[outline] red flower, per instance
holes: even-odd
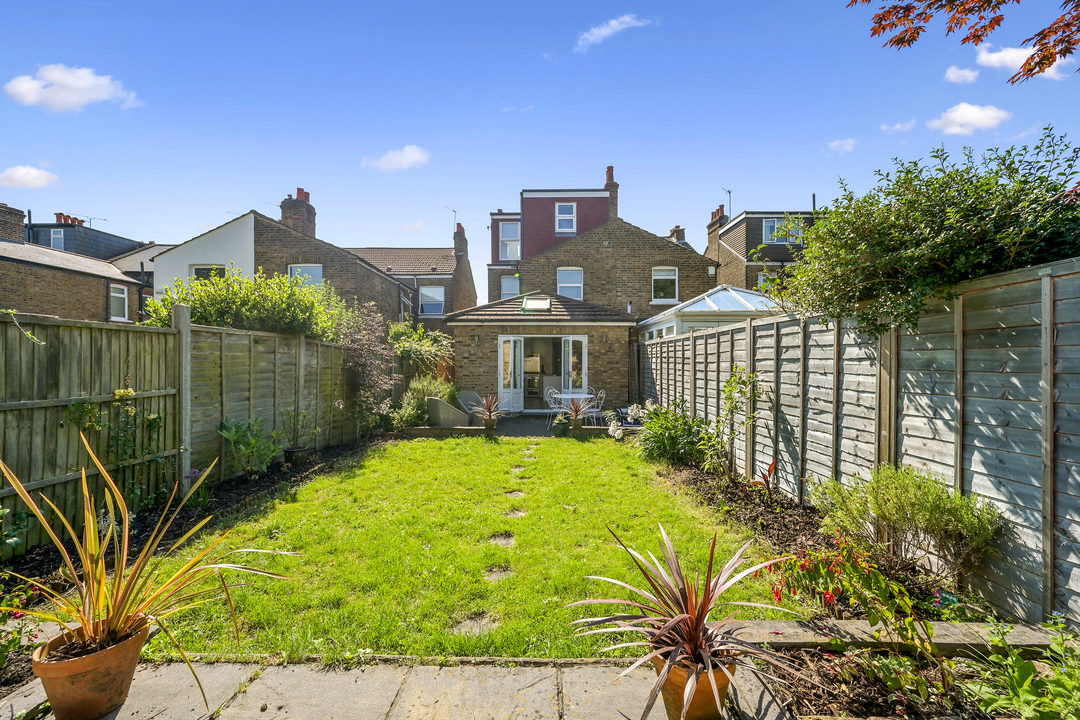
[[[833,593],[828,591],[824,591],[824,597],[827,603],[831,605],[835,603],[835,597]]]
[[[773,592],[775,600],[778,604],[782,602],[782,589],[778,587],[774,587]]]
[[[25,616],[25,613],[20,611],[14,611],[12,615],[14,619],[19,619]]]

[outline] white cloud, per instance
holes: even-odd
[[[1019,70],[1033,50],[1023,48],[1003,47],[995,51],[990,49],[994,46],[988,43],[978,49],[976,61],[980,66],[1005,69],[1014,73]],[[1056,80],[1063,80],[1068,76],[1061,70],[1073,63],[1073,59],[1065,59],[1057,62],[1040,75],[1043,77]]]
[[[940,130],[947,135],[971,135],[976,130],[986,130],[994,128],[1011,118],[1011,113],[991,105],[983,106],[962,102],[946,111],[938,118],[928,121],[926,125],[932,129]]]
[[[58,182],[58,176],[46,170],[30,166],[15,166],[7,169],[0,175],[0,186],[12,188],[39,189]]]
[[[889,134],[900,132],[910,132],[914,127],[916,122],[914,118],[913,118],[905,122],[900,122],[890,125],[886,123],[880,126],[880,130]]]
[[[945,80],[952,83],[961,84],[969,84],[976,81],[981,71],[965,68],[961,68],[955,65],[951,65],[945,72]]]
[[[841,155],[852,152],[855,148],[857,144],[856,140],[852,138],[845,138],[847,139],[842,139],[831,141],[828,144],[829,149],[838,154]]]
[[[133,91],[125,90],[121,82],[107,75],[97,75],[92,68],[75,68],[60,64],[41,66],[34,76],[26,75],[15,77],[3,87],[12,99],[21,104],[31,106],[40,106],[55,112],[78,112],[91,103],[117,100],[123,108],[142,107],[142,103]]]
[[[427,164],[430,158],[430,153],[417,145],[407,145],[398,150],[391,150],[381,157],[371,160],[365,157],[362,161],[362,167],[373,166],[386,173],[404,170]]]
[[[407,231],[418,231],[422,229],[426,226],[425,222],[423,220],[419,220],[414,223],[406,226],[403,228]]]
[[[653,21],[646,19],[639,19],[633,14],[625,14],[593,27],[579,36],[574,52],[581,53],[587,52],[588,48],[601,43],[610,37],[629,28],[648,26]]]

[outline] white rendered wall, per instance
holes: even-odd
[[[191,276],[191,266],[215,265],[227,268],[232,264],[246,276],[250,276],[255,271],[254,246],[254,214],[248,213],[222,226],[156,256],[153,261],[155,296],[163,295],[165,286],[172,286],[178,278],[183,280]]]

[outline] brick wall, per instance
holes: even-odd
[[[0,203],[0,241],[4,240],[18,242],[25,242],[25,237],[24,220],[25,216],[24,212],[15,208],[10,207],[3,203]]]
[[[700,254],[618,219],[592,232],[520,261],[521,293],[539,290],[557,293],[557,268],[562,267],[581,267],[583,271],[583,300],[625,312],[628,302],[632,302],[632,312],[639,321],[670,308],[673,304],[652,304],[652,268],[657,267],[677,267],[679,271],[679,303],[716,287],[716,277],[707,271],[716,263]]]
[[[471,390],[482,395],[498,395],[498,336],[504,335],[544,336],[584,335],[588,337],[588,381],[591,386],[606,391],[605,408],[628,405],[629,365],[630,346],[627,327],[578,325],[574,326],[554,325],[550,326],[481,324],[453,326],[456,374],[456,380],[462,390]]]
[[[418,286],[439,286],[444,288],[444,315],[459,309],[455,304],[458,299],[455,287],[456,283],[454,278],[426,278],[421,276],[414,279]],[[432,330],[437,330],[448,334],[452,333],[442,318],[418,316],[417,321],[425,327]],[[418,314],[420,311],[420,297],[418,288],[417,292],[415,309]],[[411,279],[405,284],[412,285],[413,280]],[[475,305],[475,299],[472,304],[466,307],[471,307]]]
[[[14,309],[21,313],[51,315],[68,319],[92,321],[109,321],[108,304],[110,280],[103,278],[46,266],[0,259],[0,304],[5,309]],[[133,283],[128,286],[128,317],[133,321],[138,321],[138,283]]]
[[[518,269],[517,265],[503,266],[489,266],[488,271],[488,302],[493,302],[501,299],[501,278],[505,275],[513,275],[518,273]]]
[[[609,221],[610,203],[609,197],[569,197],[561,198],[544,198],[522,197],[522,257],[526,258],[540,253],[574,238],[575,235],[556,235],[555,204],[560,203],[577,203],[577,237],[603,225]]]
[[[380,313],[389,321],[397,321],[399,317],[399,296],[402,291],[414,303],[413,308],[418,308],[415,292],[359,260],[356,256],[341,248],[308,236],[256,213],[254,229],[255,263],[268,275],[287,274],[290,264],[322,264],[324,281],[329,283],[342,298],[349,302],[374,302]]]

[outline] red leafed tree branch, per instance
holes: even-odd
[[[884,46],[899,48],[909,47],[919,40],[929,22],[939,14],[947,15],[947,34],[965,33],[961,43],[978,45],[999,28],[1004,18],[1001,10],[1008,4],[1019,4],[1020,0],[918,0],[914,2],[887,3],[881,6],[873,17],[872,36],[890,36]],[[1013,84],[1025,81],[1048,70],[1053,64],[1070,56],[1080,42],[1080,0],[1065,0],[1061,5],[1062,14],[1048,26],[1025,40],[1022,44],[1031,47],[1032,51],[1018,72],[1008,80]],[[872,0],[849,0],[848,7],[870,4]]]

